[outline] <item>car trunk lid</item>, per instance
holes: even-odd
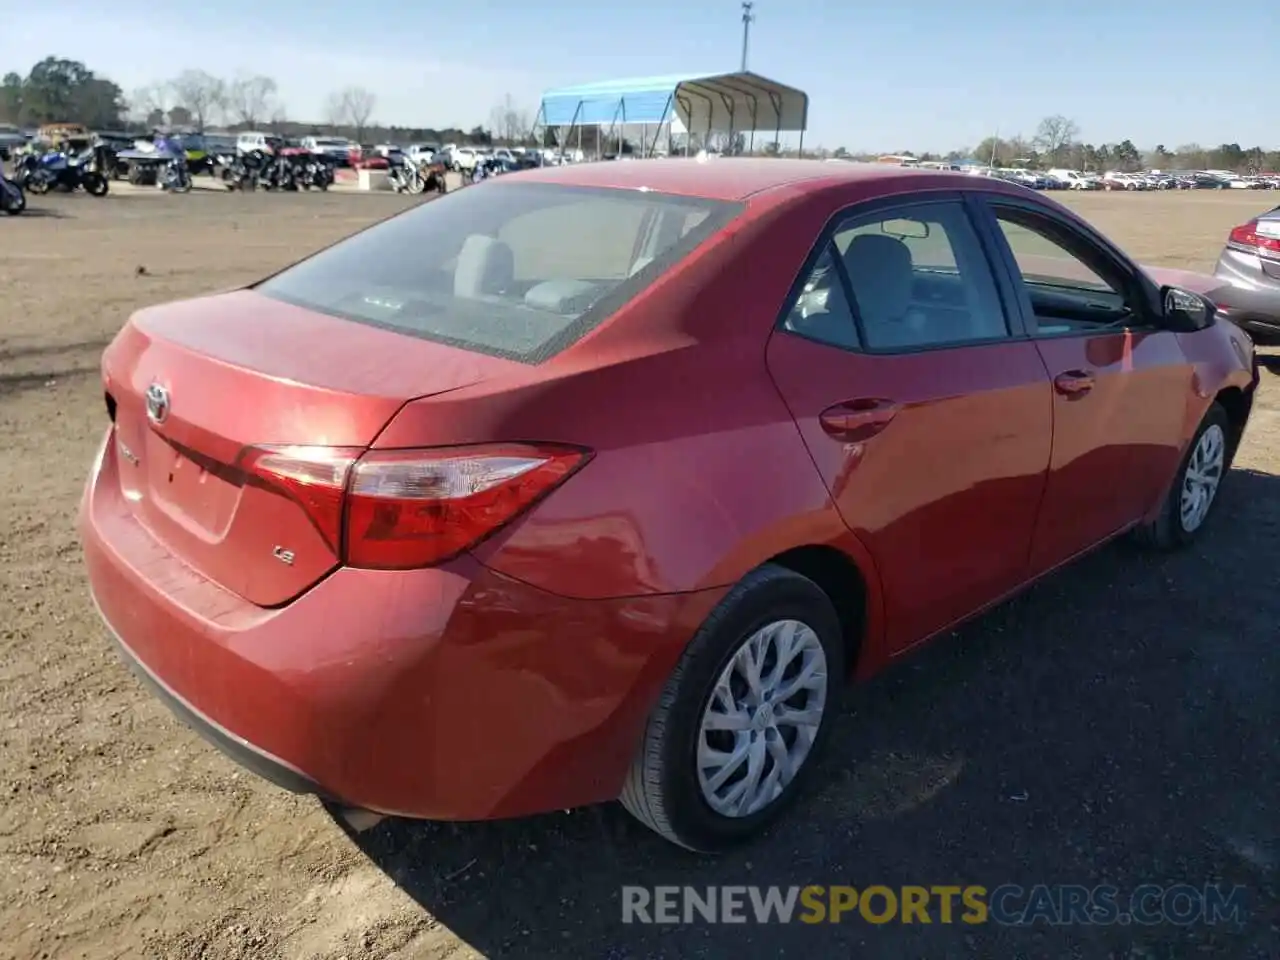
[[[257,605],[272,606],[288,602],[338,565],[340,545],[313,523],[304,507],[254,478],[245,454],[254,445],[301,445],[346,448],[354,455],[368,447],[404,402],[462,388],[519,364],[319,314],[245,290],[142,310],[133,317],[104,354],[102,375],[115,425],[120,487],[127,510],[179,559],[209,579]]]

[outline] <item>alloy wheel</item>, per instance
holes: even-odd
[[[737,649],[723,669],[704,708],[697,741],[697,777],[703,799],[713,811],[725,817],[738,818],[754,815],[779,798],[799,773],[815,743],[828,701],[828,665],[825,650],[815,630],[799,620],[778,620],[756,631]]]
[[[1187,533],[1193,533],[1203,524],[1215,499],[1224,472],[1226,440],[1222,427],[1215,423],[1203,431],[1197,441],[1185,470],[1180,500],[1180,517],[1183,528]]]

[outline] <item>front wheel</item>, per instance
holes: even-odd
[[[95,172],[89,172],[84,175],[82,183],[86,192],[95,197],[102,197],[108,194],[109,188],[108,180],[102,174]]]
[[[0,188],[0,201],[3,205],[4,214],[11,216],[21,214],[26,208],[25,194],[17,184],[6,184]]]
[[[1231,465],[1235,443],[1229,418],[1221,405],[1215,402],[1210,407],[1190,443],[1156,520],[1135,530],[1139,541],[1162,550],[1174,549],[1188,544],[1200,535],[1217,501],[1220,485]]]
[[[683,654],[654,707],[620,799],[631,815],[669,841],[695,851],[717,852],[758,833],[795,799],[829,733],[845,668],[840,622],[827,595],[812,581],[788,569],[769,564],[755,570],[738,583],[706,620]]]

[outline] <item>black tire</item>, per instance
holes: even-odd
[[[1161,550],[1174,550],[1186,546],[1201,536],[1220,498],[1221,486],[1232,463],[1236,442],[1228,416],[1222,406],[1215,402],[1211,405],[1189,444],[1157,517],[1153,522],[1141,525],[1134,532],[1139,544]],[[1223,446],[1223,457],[1221,470],[1205,515],[1193,529],[1188,529],[1181,508],[1184,489],[1192,459],[1203,437],[1212,430],[1220,431]]]
[[[95,197],[101,197],[106,196],[109,190],[109,183],[106,177],[96,172],[91,172],[84,175],[83,182],[84,189],[91,195]]]
[[[623,788],[620,801],[635,818],[667,840],[696,852],[715,852],[743,842],[760,832],[796,799],[818,764],[834,718],[838,712],[844,680],[845,660],[840,621],[827,595],[811,580],[785,568],[768,563],[745,576],[720,603],[696,633],[667,682],[649,718],[642,741]],[[775,799],[753,814],[734,818],[714,811],[702,795],[695,758],[702,717],[720,674],[753,633],[772,622],[785,619],[801,621],[814,631],[825,653],[827,672],[826,703],[813,745],[794,778]]]
[[[3,206],[3,210],[6,215],[12,216],[21,214],[26,208],[26,203],[25,194],[19,187],[15,187],[16,191],[16,195],[10,197],[7,194],[1,202]]]

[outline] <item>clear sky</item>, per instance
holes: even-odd
[[[1280,3],[1216,4],[1202,0],[1049,2],[1045,0],[756,0],[749,59],[753,71],[808,91],[811,99],[809,143],[853,150],[946,150],[971,146],[992,133],[1032,135],[1042,116],[1057,112],[1075,119],[1086,142],[1132,140],[1141,148],[1188,143],[1280,147],[1280,112],[1272,74],[1280,39]],[[168,4],[154,0],[48,0],[25,6],[0,29],[0,72],[21,71],[46,54],[77,58],[129,91],[195,66],[226,77],[247,70],[275,77],[288,117],[320,120],[329,92],[356,83],[377,93],[376,121],[438,127],[484,123],[507,92],[532,115],[545,88],[621,77],[738,69],[742,49],[738,0],[471,0],[379,0],[264,0]]]

